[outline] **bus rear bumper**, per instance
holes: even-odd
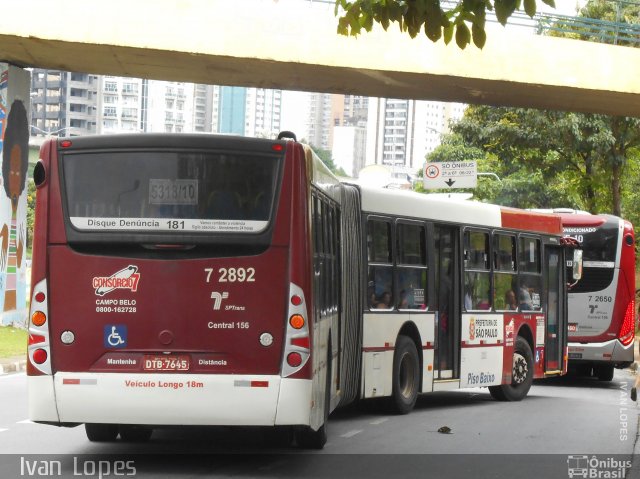
[[[162,425],[269,426],[280,425],[309,425],[312,400],[311,381],[270,376],[153,374],[75,373],[64,373],[47,376],[28,376],[29,392],[29,418],[35,422],[64,423],[100,423]]]
[[[589,343],[585,344],[568,342],[569,363],[601,363],[613,364],[620,367],[624,367],[630,365],[634,360],[634,340],[630,345],[625,346],[616,339],[598,343]]]

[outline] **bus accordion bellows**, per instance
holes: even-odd
[[[565,235],[577,240],[583,252],[583,278],[568,291],[569,365],[580,373],[597,376],[600,380],[609,381],[613,378],[614,367],[623,368],[633,364],[636,322],[635,299],[635,240],[633,227],[630,222],[609,214],[591,214],[586,212],[564,209],[552,210],[561,216]]]
[[[90,441],[147,440],[155,427],[183,425],[268,426],[292,430],[298,446],[320,448],[325,445],[327,416],[337,407],[368,398],[385,398],[391,412],[410,413],[419,393],[485,386],[497,400],[516,401],[525,398],[534,379],[564,374],[567,364],[567,319],[565,253],[559,216],[343,182],[336,179],[310,148],[290,137],[273,140],[211,135],[136,134],[51,139],[44,143],[33,175],[37,188],[28,355],[29,417],[36,422],[65,426],[84,424]]]

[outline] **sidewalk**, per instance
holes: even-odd
[[[27,364],[26,356],[22,355],[23,356],[16,356],[8,358],[0,358],[0,375],[17,372],[21,372],[26,370],[26,362]]]

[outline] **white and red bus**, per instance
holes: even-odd
[[[32,421],[64,426],[84,424],[90,441],[148,440],[154,427],[178,425],[279,426],[294,430],[300,446],[321,448],[326,440],[326,421],[332,409],[359,399],[386,397],[393,412],[409,413],[419,393],[485,386],[500,400],[520,400],[527,395],[533,379],[566,372],[566,276],[560,216],[340,183],[307,147],[295,141],[256,139],[211,135],[166,135],[144,134],[47,140],[33,174],[37,188],[28,355],[29,413]]]
[[[570,366],[585,374],[597,376],[600,380],[609,381],[613,378],[614,367],[621,368],[627,367],[634,362],[634,346],[636,322],[635,311],[635,245],[634,230],[631,223],[615,216],[604,214],[593,215],[582,211],[556,209],[562,218],[564,234],[577,240],[583,252],[583,277],[568,293],[569,358]]]

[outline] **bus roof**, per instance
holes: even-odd
[[[563,234],[559,215],[534,212],[514,208],[510,208],[453,197],[449,198],[442,195],[432,195],[403,190],[376,188],[359,185],[362,195],[362,209],[367,212],[402,216],[489,227],[499,227],[558,235]]]

